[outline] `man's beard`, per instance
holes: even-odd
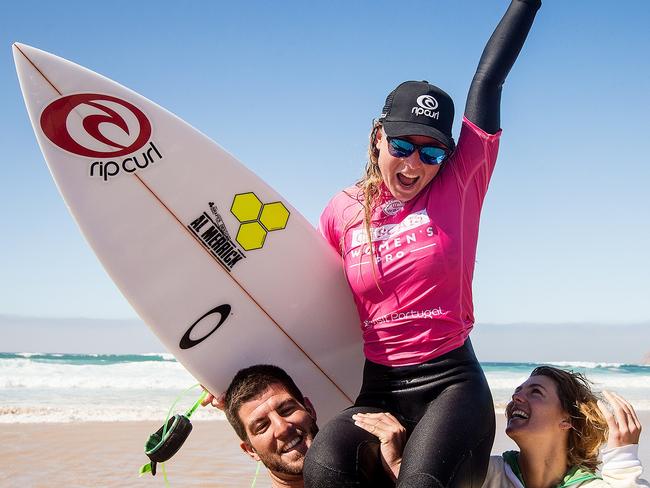
[[[304,455],[298,460],[301,462],[290,463],[292,464],[283,463],[280,456],[275,453],[266,455],[263,455],[258,452],[257,453],[261,461],[267,468],[269,470],[276,473],[290,475],[301,475],[303,471]],[[312,441],[318,431],[317,423],[313,421],[303,436],[306,440],[309,437]]]

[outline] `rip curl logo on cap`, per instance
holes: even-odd
[[[132,104],[119,98],[104,94],[86,93],[65,96],[56,100],[46,107],[40,117],[41,128],[49,140],[60,148],[77,155],[96,158],[108,158],[124,156],[133,153],[145,145],[150,138],[152,130],[150,121],[141,110]]]
[[[436,110],[438,107],[438,102],[433,96],[429,95],[422,95],[417,98],[417,104],[424,109],[432,110]]]
[[[416,99],[418,106],[412,107],[411,113],[417,116],[424,115],[431,118],[438,119],[440,112],[435,111],[438,107],[438,102],[433,96],[429,95],[421,95]]]

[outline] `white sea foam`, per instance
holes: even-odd
[[[154,407],[150,406],[99,408],[89,408],[85,406],[75,406],[71,405],[66,407],[0,407],[0,424],[5,423],[55,423],[78,422],[105,422],[128,421],[156,421],[162,425],[168,413],[168,409],[161,406]],[[225,415],[216,408],[209,407],[197,410],[192,416],[192,420],[209,420],[220,421],[225,420]],[[178,409],[178,413],[183,413],[183,409]]]
[[[141,354],[141,356],[148,357],[159,357],[166,361],[176,361],[175,357],[170,353],[163,353],[157,352],[159,353],[147,353]]]
[[[0,361],[0,392],[5,389],[26,388],[43,390],[54,389],[75,389],[79,388],[94,389],[145,389],[149,388],[182,389],[196,382],[188,372],[177,362],[139,362],[108,364],[60,364],[45,362],[38,362],[27,359],[8,359]]]
[[[36,356],[40,356],[44,355],[44,353],[34,352],[19,352],[21,353],[16,353],[17,356],[20,356],[24,358],[30,358]]]
[[[558,362],[552,362],[544,363],[549,365],[556,366],[562,368],[581,368],[585,369],[606,368],[620,368],[624,363],[612,363],[600,362],[566,361],[560,361]]]
[[[197,382],[169,353],[150,353],[136,356],[94,355],[58,355],[30,352],[25,352],[0,360],[0,423],[12,423],[149,420],[162,423],[170,406],[181,392]],[[650,410],[650,368],[614,363],[567,362],[555,362],[557,366],[587,369],[587,375],[598,390],[606,389],[616,391],[625,397],[639,410]],[[513,390],[527,378],[535,364],[506,364],[490,363],[486,368],[486,374],[498,412],[502,412],[511,397]],[[211,407],[198,409],[192,419],[223,419],[223,414]],[[196,399],[201,391],[196,388],[183,397],[176,412],[184,412]]]

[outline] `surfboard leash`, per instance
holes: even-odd
[[[149,458],[151,462],[142,466],[139,471],[140,477],[149,472],[155,477],[157,469],[157,465],[159,462],[166,488],[171,487],[166,472],[165,462],[173,456],[180,449],[192,430],[192,426],[190,422],[189,417],[196,411],[208,394],[208,392],[204,390],[198,399],[185,414],[177,414],[171,417],[171,413],[178,402],[191,390],[201,385],[197,383],[188,388],[179,394],[168,411],[166,418],[160,429],[150,436],[145,446],[145,453]],[[256,483],[262,466],[262,462],[258,461],[255,473],[252,481],[251,488],[255,488]]]
[[[260,461],[257,462],[257,465],[256,470],[251,486],[251,488],[254,488],[256,484],[257,479],[259,474],[262,463],[261,459]]]
[[[145,445],[145,454],[149,457],[150,462],[142,466],[139,471],[139,477],[149,472],[155,477],[157,469],[157,464],[160,463],[166,487],[170,486],[168,480],[164,462],[171,458],[182,446],[192,430],[192,425],[190,421],[191,416],[201,404],[203,400],[207,397],[208,392],[204,390],[196,401],[189,410],[183,414],[171,415],[177,403],[191,390],[200,386],[198,383],[188,388],[179,394],[168,411],[167,416],[163,424],[155,433],[151,434]]]

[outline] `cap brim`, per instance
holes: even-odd
[[[391,137],[418,136],[425,136],[430,137],[438,141],[451,151],[453,151],[455,147],[455,143],[453,139],[440,131],[430,126],[411,122],[389,121],[384,121],[382,125],[386,134]]]

